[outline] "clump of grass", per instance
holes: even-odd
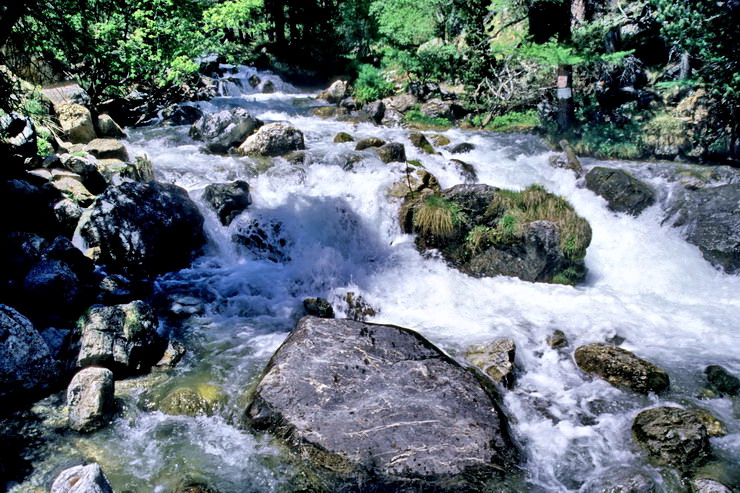
[[[456,226],[462,222],[462,211],[458,205],[437,195],[428,196],[415,212],[413,218],[414,226],[418,228],[420,234],[425,235],[432,236],[438,239],[446,239],[451,238],[454,234]]]
[[[535,109],[522,112],[512,112],[495,117],[491,123],[485,128],[499,132],[522,132],[531,130],[539,125],[539,118]]]
[[[575,285],[579,283],[583,280],[583,274],[577,269],[573,267],[569,267],[564,270],[553,276],[552,283],[556,284],[571,285]]]
[[[560,228],[560,246],[567,259],[574,260],[580,260],[585,257],[586,249],[591,241],[592,234],[590,226],[587,221],[576,214],[572,206],[563,198],[550,194],[542,186],[534,185],[520,192],[505,190],[499,191],[489,205],[486,215],[488,222],[496,224],[495,234],[490,238],[496,242],[511,242],[521,237],[525,225],[534,221],[541,220],[552,222]]]
[[[433,118],[426,115],[417,109],[411,109],[404,116],[404,123],[420,124],[425,126],[449,128],[453,126],[452,122],[450,120],[443,118]]]

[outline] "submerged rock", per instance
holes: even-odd
[[[622,170],[599,167],[595,167],[586,174],[586,187],[607,201],[609,209],[615,212],[623,212],[637,217],[645,209],[655,202],[655,192],[646,184],[638,180],[628,173]]]
[[[268,124],[263,126],[253,135],[247,138],[239,148],[240,153],[246,155],[277,156],[283,155],[293,151],[305,149],[304,138],[302,132],[289,124],[281,122]]]
[[[321,318],[326,318],[331,319],[335,317],[334,311],[332,306],[326,299],[320,298],[306,298],[303,302],[304,309],[307,315],[315,316]]]
[[[513,370],[516,351],[516,346],[513,340],[509,338],[502,338],[483,344],[469,347],[464,358],[469,362],[483,371],[496,382],[502,384],[507,387],[512,387],[514,380]]]
[[[305,317],[273,356],[245,411],[245,419],[254,428],[269,431],[285,439],[314,465],[330,470],[351,481],[347,474],[367,474],[375,486],[388,488],[429,486],[453,476],[462,483],[489,476],[508,469],[516,463],[517,453],[509,434],[505,416],[498,407],[492,390],[482,386],[476,378],[415,332],[395,326],[375,325],[347,320],[333,320]]]
[[[100,467],[96,462],[85,466],[81,465],[73,467],[62,472],[54,481],[50,489],[50,493],[113,493],[111,486]]]
[[[583,493],[658,493],[659,491],[655,481],[650,475],[640,470],[624,466],[618,466],[606,470],[601,473],[599,478],[590,481],[583,486],[579,491]]]
[[[668,389],[670,380],[668,375],[664,370],[624,349],[603,343],[592,343],[577,348],[574,355],[575,361],[579,368],[586,372],[595,374],[615,386],[632,390],[639,393],[658,392]]]
[[[6,405],[13,399],[23,399],[37,394],[55,384],[57,375],[59,370],[57,362],[52,358],[48,345],[32,325],[31,321],[11,307],[4,305],[0,305],[0,397]]]
[[[239,145],[258,128],[263,124],[241,107],[231,110],[224,110],[216,113],[206,114],[193,124],[189,133],[191,138],[205,142],[206,149],[215,153],[226,153],[231,148]]]
[[[672,466],[682,469],[687,469],[705,462],[710,452],[710,447],[708,435],[704,426],[692,412],[680,408],[663,406],[640,412],[634,420],[632,426],[632,434],[633,440],[660,464]]]
[[[91,247],[100,247],[100,261],[112,270],[139,277],[150,277],[187,266],[195,252],[206,243],[203,228],[204,218],[185,190],[175,185],[155,182],[138,183],[132,182],[108,188],[97,200],[93,207],[89,220],[81,229],[81,233]]]
[[[147,370],[161,358],[165,349],[166,343],[157,332],[158,320],[152,308],[141,300],[126,304],[111,306],[93,306],[77,323],[80,334],[80,350],[77,364],[82,367],[95,365],[105,367],[115,372],[125,374],[136,373]]]
[[[413,145],[418,149],[427,154],[434,154],[436,153],[433,147],[424,134],[417,132],[410,134],[409,138]]]
[[[217,183],[209,184],[205,189],[203,195],[203,199],[217,214],[223,226],[227,226],[242,212],[252,203],[249,184],[241,179],[231,183]]]
[[[109,370],[104,368],[90,367],[82,370],[75,375],[67,389],[67,401],[69,416],[69,424],[70,428],[77,431],[88,432],[104,427],[110,419],[114,410],[114,386],[113,373]]]
[[[475,149],[475,145],[471,143],[460,143],[450,148],[449,152],[453,154],[457,154],[468,153]]]
[[[705,372],[709,386],[721,395],[726,394],[732,396],[737,396],[740,391],[740,379],[731,374],[723,367],[719,365],[710,365],[705,368]]]
[[[740,207],[740,182],[686,191],[669,208],[665,222],[675,227],[684,227],[685,237],[688,242],[699,247],[705,259],[730,274],[740,274]]]
[[[207,416],[211,416],[217,412],[223,405],[225,400],[225,396],[218,386],[207,384],[200,384],[192,386],[182,386],[174,389],[167,393],[157,406],[158,410],[166,414],[177,416],[178,415],[184,415],[193,417],[201,415]]]
[[[356,144],[355,149],[359,151],[367,149],[373,147],[380,147],[386,144],[384,140],[377,138],[373,137],[369,137],[361,140]]]

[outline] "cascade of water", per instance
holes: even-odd
[[[295,165],[277,157],[266,172],[259,160],[243,157],[206,155],[187,136],[187,128],[132,130],[129,144],[132,155],[145,154],[155,163],[157,179],[185,187],[197,201],[206,184],[244,179],[252,186],[253,204],[228,227],[222,227],[211,210],[204,209],[212,249],[190,268],[159,280],[163,285],[184,286],[208,295],[207,313],[193,321],[189,336],[195,349],[176,372],[183,379],[198,374],[230,396],[221,417],[205,418],[169,417],[157,412],[141,412],[80,443],[100,462],[119,490],[145,491],[150,484],[168,485],[177,468],[202,475],[221,491],[273,491],[282,479],[270,447],[236,428],[231,421],[240,414],[241,396],[302,313],[302,298],[322,295],[342,313],[346,292],[362,296],[377,311],[371,321],[400,325],[417,330],[454,356],[471,344],[504,336],[513,338],[518,346],[517,365],[523,370],[515,388],[505,394],[505,404],[514,419],[513,428],[527,455],[527,482],[522,491],[575,491],[610,467],[626,464],[641,468],[661,482],[658,470],[647,466],[630,442],[629,425],[638,411],[657,403],[693,403],[703,382],[702,368],[708,364],[720,364],[740,373],[737,349],[740,345],[740,278],[719,273],[676,230],[661,226],[661,212],[658,204],[637,218],[610,213],[602,199],[578,185],[573,173],[548,166],[549,149],[535,136],[455,130],[443,132],[453,143],[472,142],[476,149],[463,155],[452,155],[444,148],[439,156],[423,154],[410,143],[407,130],[310,118],[293,100],[307,96],[278,79],[243,67],[222,86],[223,97],[202,106],[207,110],[239,105],[266,122],[288,119],[306,135],[307,165]],[[401,234],[397,218],[399,202],[386,194],[391,185],[404,176],[404,164],[383,164],[372,151],[354,151],[354,143],[332,143],[339,130],[360,138],[373,136],[406,144],[407,159],[418,159],[446,188],[466,180],[449,158],[460,158],[476,167],[479,182],[518,190],[537,182],[571,202],[593,227],[593,242],[585,259],[590,272],[585,284],[577,287],[530,283],[506,277],[475,279],[456,271],[439,258],[423,256],[415,249],[412,236]],[[556,328],[566,332],[571,348],[619,335],[626,339],[624,347],[670,371],[675,391],[659,398],[633,395],[579,373],[570,356],[550,348],[545,340]],[[730,426],[728,437],[712,439],[716,453],[730,462],[740,455],[740,430],[728,398],[701,402]],[[278,92],[264,95],[244,82],[254,75],[273,82]],[[258,232],[265,247],[240,247],[233,238]],[[105,442],[127,452],[115,457],[95,452]],[[656,177],[654,186],[664,189],[674,186]],[[348,167],[350,155],[363,158]]]

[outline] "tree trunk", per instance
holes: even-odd
[[[558,111],[557,117],[558,129],[561,135],[567,135],[572,129],[575,123],[575,118],[572,87],[572,66],[568,65],[558,65],[557,91]]]

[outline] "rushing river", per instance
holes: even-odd
[[[513,430],[526,455],[526,474],[512,491],[554,492],[588,490],[588,482],[602,477],[610,467],[629,465],[655,478],[663,492],[684,491],[671,472],[651,466],[630,441],[630,425],[637,412],[662,403],[707,408],[727,425],[729,434],[711,441],[720,466],[731,480],[738,481],[740,448],[739,408],[729,399],[698,400],[706,364],[720,364],[740,374],[740,277],[724,275],[703,259],[698,249],[682,239],[680,230],[660,225],[664,214],[658,203],[636,218],[607,211],[604,200],[578,185],[574,173],[548,165],[549,150],[537,136],[507,135],[454,129],[443,132],[454,144],[471,141],[477,147],[470,153],[452,156],[442,147],[440,155],[424,155],[408,141],[409,130],[323,120],[310,116],[311,97],[274,78],[278,93],[263,94],[224,84],[223,96],[201,106],[207,111],[239,106],[266,122],[288,120],[305,134],[307,163],[296,166],[279,157],[269,162],[244,157],[207,155],[188,136],[188,127],[150,127],[131,131],[128,143],[131,155],[146,155],[154,162],[157,179],[185,187],[197,202],[207,184],[245,179],[252,188],[253,204],[228,227],[221,226],[213,212],[203,207],[210,243],[208,252],[190,268],[158,280],[161,289],[191,294],[207,301],[205,312],[192,318],[174,334],[185,341],[190,352],[172,373],[140,379],[139,385],[116,382],[125,409],[109,427],[86,437],[71,433],[54,435],[31,477],[12,491],[33,491],[66,465],[82,459],[99,462],[117,492],[166,492],[183,477],[203,481],[223,493],[291,490],[295,469],[268,436],[254,435],[235,424],[244,405],[244,394],[301,315],[303,298],[319,296],[330,300],[339,316],[347,315],[346,293],[361,297],[378,312],[368,320],[413,328],[458,359],[468,345],[506,336],[516,340],[519,375],[515,388],[503,395]],[[401,233],[397,218],[400,200],[389,197],[388,188],[404,176],[402,163],[382,164],[372,150],[355,152],[353,143],[332,143],[333,137],[342,130],[358,139],[372,136],[405,144],[408,159],[419,159],[445,189],[465,180],[449,158],[460,158],[476,167],[479,182],[519,190],[536,182],[566,199],[592,224],[593,240],[585,259],[589,272],[586,282],[578,287],[532,283],[506,277],[475,279],[458,272],[438,257],[419,254],[412,236]],[[620,336],[624,347],[670,372],[672,390],[658,397],[632,394],[580,373],[571,358],[575,346]],[[160,392],[185,384],[214,386],[224,396],[223,405],[214,417],[175,417],[149,410],[148,402]],[[232,237],[257,222],[270,233],[271,252],[247,249],[232,243]],[[545,340],[556,328],[565,332],[571,344],[564,352],[551,349]],[[650,182],[665,200],[675,185],[654,177]],[[609,162],[639,173],[641,163]],[[363,159],[344,167],[352,154]],[[600,163],[585,159],[586,168]]]

